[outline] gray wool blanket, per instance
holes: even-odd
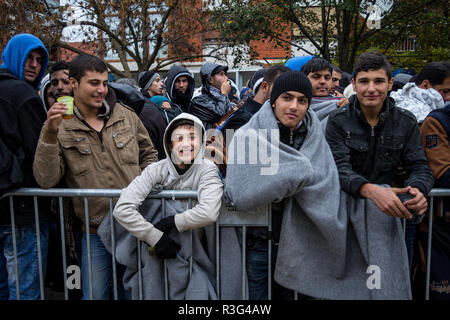
[[[181,233],[172,230],[168,235],[181,245],[181,249],[177,254],[176,259],[166,259],[167,270],[165,271],[164,261],[149,254],[148,245],[144,242],[140,242],[142,281],[142,298],[146,300],[165,300],[165,275],[167,271],[168,298],[172,300],[214,300],[218,298],[216,279],[216,265],[215,226],[211,225],[204,228],[201,233],[194,230]],[[140,298],[139,291],[138,253],[137,240],[108,213],[98,230],[98,234],[107,249],[112,254],[111,225],[113,221],[115,232],[115,254],[117,262],[127,267],[123,278],[124,289],[131,293],[131,299],[135,300]],[[220,228],[220,240],[223,245],[220,254],[220,268],[221,272],[220,285],[220,298],[225,300],[234,299],[242,299],[242,268],[240,239],[235,228]],[[155,223],[162,217],[161,200],[153,199],[147,199],[140,207],[141,214],[150,222]],[[166,216],[173,215],[185,211],[184,205],[181,200],[165,200]],[[202,232],[207,243],[201,239]]]
[[[337,103],[340,99],[339,98],[333,99],[328,99],[312,98],[310,106],[310,110],[311,109],[315,112],[321,123],[323,132],[325,133],[326,131],[326,126],[328,119],[329,114],[333,111],[337,109]]]
[[[250,121],[236,132],[229,146],[227,172],[225,183],[225,199],[239,210],[247,210],[285,199],[279,246],[274,278],[280,285],[312,297],[326,299],[411,299],[407,253],[400,219],[389,217],[380,211],[371,200],[356,199],[341,190],[336,166],[332,154],[321,129],[321,124],[316,114],[310,108],[306,115],[307,136],[299,151],[279,142],[278,127],[270,105],[267,101]]]

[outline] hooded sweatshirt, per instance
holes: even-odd
[[[114,210],[113,214],[117,221],[134,236],[152,246],[158,242],[163,233],[157,229],[138,212],[139,208],[155,186],[160,184],[164,189],[173,190],[198,190],[198,201],[194,201],[192,208],[175,215],[175,223],[177,230],[181,232],[191,229],[196,229],[214,223],[218,217],[223,191],[223,186],[217,166],[212,162],[203,158],[204,149],[206,142],[205,131],[199,119],[187,113],[182,113],[169,124],[164,135],[164,146],[166,154],[166,159],[150,165],[123,190]],[[180,175],[171,159],[169,148],[170,134],[181,120],[190,120],[202,130],[202,145],[195,158],[193,163],[186,172]]]
[[[45,110],[37,91],[47,65],[48,59],[47,51],[39,39],[29,34],[20,34],[10,40],[2,54],[2,63],[0,71],[0,138],[2,145],[2,155],[0,172],[2,193],[13,187],[38,187],[32,173],[32,164],[41,128],[46,118]],[[22,75],[28,54],[33,50],[39,48],[43,53],[43,61],[41,71],[35,82],[29,84]],[[15,198],[15,223],[20,224],[27,224],[34,223],[34,214],[33,199],[28,198]],[[0,224],[8,224],[10,215],[8,198],[0,201]],[[45,205],[41,205],[45,200],[39,199],[40,219],[44,218]]]
[[[2,60],[3,62],[0,68],[7,69],[18,78],[25,81],[24,72],[26,60],[30,52],[36,49],[41,49],[43,56],[43,61],[40,73],[34,82],[30,83],[35,89],[39,89],[41,81],[44,76],[48,63],[48,53],[42,42],[36,37],[30,34],[20,34],[11,38],[2,54]]]
[[[47,100],[47,96],[46,92],[47,88],[51,85],[50,78],[50,74],[48,74],[42,79],[40,87],[41,87],[40,92],[41,99],[44,106],[46,112],[52,106],[49,106]]]
[[[188,109],[194,92],[195,86],[195,81],[191,73],[187,69],[180,65],[175,65],[169,69],[165,83],[167,91],[167,96],[173,104],[178,105],[185,113]],[[182,93],[175,91],[174,87],[175,81],[181,76],[186,76],[188,79],[188,87],[184,95]]]

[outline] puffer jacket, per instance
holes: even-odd
[[[113,215],[125,229],[139,239],[153,246],[158,242],[162,235],[161,231],[157,229],[138,212],[139,207],[149,194],[154,186],[159,185],[165,189],[178,190],[198,190],[198,201],[193,201],[193,207],[181,213],[175,215],[175,224],[178,231],[182,232],[189,229],[196,229],[215,222],[219,214],[223,190],[223,185],[219,175],[218,167],[212,162],[202,157],[206,141],[204,129],[199,119],[187,113],[182,113],[169,124],[164,136],[164,146],[166,153],[166,159],[162,160],[147,167],[127,188],[123,190],[114,210]],[[203,141],[201,150],[197,154],[193,163],[186,172],[180,175],[173,164],[169,151],[170,138],[167,133],[181,119],[192,120],[203,129]]]
[[[43,125],[33,165],[34,176],[41,187],[46,188],[54,187],[64,175],[67,187],[72,188],[111,189],[116,188],[121,189],[127,186],[147,165],[157,161],[157,153],[144,126],[132,109],[116,102],[114,91],[109,90],[105,102],[112,107],[101,133],[101,139],[98,132],[88,126],[76,115],[71,119],[62,121],[57,134],[57,144],[47,144],[42,140],[48,126]],[[94,233],[109,210],[109,198],[90,198],[88,202],[89,208],[89,223]],[[84,202],[83,198],[73,198],[75,214],[85,223]]]
[[[366,120],[355,94],[349,100],[349,104],[332,112],[329,117],[326,129],[326,137],[332,151],[339,172],[340,182],[343,190],[359,198],[358,190],[365,183],[385,184],[392,185],[401,164],[408,175],[403,185],[419,188],[424,195],[428,194],[433,185],[434,179],[426,157],[420,141],[420,132],[414,115],[405,109],[397,108],[392,98],[387,98],[380,114],[378,123],[375,127],[371,127]]]
[[[429,113],[433,110],[439,109],[444,107],[444,101],[441,95],[436,90],[432,88],[428,89],[424,89],[420,88],[414,83],[407,83],[401,90],[390,92],[390,97],[394,99],[397,107],[405,109],[413,113],[417,119],[417,123],[422,123]]]

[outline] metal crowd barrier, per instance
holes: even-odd
[[[65,301],[69,299],[67,284],[67,263],[65,237],[65,227],[63,208],[63,198],[80,197],[84,199],[85,221],[89,220],[89,213],[88,198],[95,197],[109,198],[109,211],[111,215],[114,208],[113,198],[120,197],[121,189],[75,189],[55,188],[51,189],[29,188],[20,188],[3,195],[0,199],[9,197],[12,235],[15,265],[17,299],[20,300],[20,283],[17,256],[17,239],[14,215],[14,197],[23,196],[33,197],[36,230],[36,234],[40,235],[39,218],[38,197],[52,197],[58,199],[61,240],[62,260],[64,280],[64,293]],[[219,260],[220,244],[219,227],[242,227],[243,240],[242,255],[242,300],[246,299],[245,251],[245,240],[246,228],[250,226],[259,226],[270,227],[270,212],[269,208],[254,210],[257,214],[247,216],[223,205],[218,220],[215,224],[216,232],[216,281],[218,295],[220,292],[220,267]],[[192,200],[197,198],[197,192],[188,190],[165,190],[158,193],[149,195],[148,199],[162,199],[163,216],[165,216],[165,199],[179,200],[183,199],[188,200],[188,208],[192,208]],[[115,252],[114,223],[111,223],[113,280],[113,296],[116,301],[118,297]],[[42,259],[40,237],[37,235],[37,244],[39,268],[40,295],[41,300],[45,300],[44,289],[44,270],[42,270]],[[92,299],[92,269],[89,230],[88,221],[86,227],[88,273],[90,298]],[[141,257],[140,242],[137,238],[139,298],[143,299],[142,282]],[[166,262],[164,262],[165,296],[168,300],[168,287]],[[192,256],[189,267],[192,274]],[[270,265],[269,263],[269,281],[271,276]]]
[[[12,235],[15,265],[17,299],[20,300],[20,280],[18,275],[17,246],[14,212],[13,197],[20,196],[26,196],[33,197],[36,229],[36,234],[40,235],[39,224],[39,218],[38,197],[51,197],[58,198],[60,224],[63,272],[64,278],[64,292],[65,300],[69,299],[67,284],[67,264],[63,207],[63,198],[70,197],[84,197],[85,215],[85,221],[89,220],[88,198],[93,197],[109,198],[109,211],[111,215],[114,208],[113,198],[120,197],[121,189],[73,189],[55,188],[51,189],[29,188],[20,188],[3,195],[0,199],[9,197]],[[271,231],[271,211],[269,206],[253,210],[251,215],[247,212],[240,212],[223,203],[219,217],[215,224],[216,232],[216,282],[218,295],[220,292],[220,265],[219,260],[220,244],[219,227],[242,227],[242,299],[245,300],[247,291],[246,284],[246,232],[248,227],[267,227],[269,232]],[[165,199],[179,200],[183,199],[188,200],[188,208],[192,208],[192,200],[197,198],[197,192],[182,190],[165,190],[148,196],[149,199],[162,199],[163,217],[165,214]],[[428,233],[425,299],[429,300],[431,254],[431,247],[433,219],[429,218],[428,223]],[[450,189],[432,189],[429,195],[429,217],[433,216],[433,212],[436,196],[441,202],[443,197],[450,196]],[[114,223],[111,223],[113,280],[113,296],[116,301],[118,297],[115,254]],[[37,235],[37,243],[39,266],[40,294],[41,300],[45,300],[44,289],[44,270],[42,270],[42,261],[40,237]],[[89,226],[87,222],[86,226],[89,275],[90,298],[92,299],[92,270],[90,248]],[[142,278],[140,241],[137,239],[138,257],[139,296],[142,300]],[[271,253],[270,239],[268,249],[268,299],[271,300]],[[167,268],[164,262],[165,297],[168,298]],[[297,300],[297,292],[293,298]],[[190,272],[192,272],[192,258]]]

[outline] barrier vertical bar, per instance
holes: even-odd
[[[111,223],[111,240],[112,252],[111,254],[112,258],[112,262],[113,282],[113,290],[114,300],[118,300],[117,283],[116,265],[115,256],[115,231],[114,227],[113,206],[113,199],[111,198],[110,197],[109,202],[110,207],[109,212]]]
[[[190,280],[192,276],[193,262],[193,256],[194,252],[193,243],[193,230],[190,230],[190,241],[191,253],[189,261],[189,274]],[[191,209],[192,207],[192,198],[188,199],[188,209]]]
[[[63,202],[61,196],[58,197],[59,209],[60,221],[61,243],[62,257],[64,284],[64,290],[65,300],[69,300],[68,299],[67,276],[67,261],[66,256],[65,237],[64,216]]]
[[[425,300],[429,300],[429,295],[430,277],[430,273],[431,253],[432,229],[433,218],[433,214],[434,196],[431,196],[430,201],[429,215],[428,232],[427,254],[427,258],[426,277],[425,298]]]
[[[163,262],[164,274],[164,280],[165,296],[165,300],[169,300],[169,294],[168,281],[167,262],[165,258]],[[166,216],[166,205],[165,200],[163,197],[161,200],[162,218],[165,218]]]
[[[92,265],[91,256],[90,235],[89,215],[88,202],[88,198],[86,197],[84,198],[85,212],[85,225],[86,229],[87,247],[88,267],[89,287],[89,294],[90,300],[93,300],[93,292]]]
[[[220,270],[221,270],[220,266],[221,262],[220,257],[220,235],[219,218],[215,223],[216,236],[215,237],[216,241],[215,245],[216,247],[216,282],[217,294],[219,301],[221,298],[221,289],[220,280],[221,282],[220,274]]]
[[[10,206],[11,229],[12,227],[13,248],[15,265],[16,285],[16,299],[20,301],[20,280],[18,264],[17,251],[16,227],[15,224],[14,207],[13,198],[11,195],[9,200]]]
[[[271,280],[272,274],[272,238],[271,240],[272,234],[272,213],[271,206],[269,206],[269,211],[268,218],[269,216],[268,229],[269,233],[268,248],[268,300],[272,300],[272,278]]]
[[[242,299],[245,300],[246,284],[245,280],[246,260],[246,233],[247,229],[246,226],[243,226],[242,228],[243,232],[242,251]]]
[[[142,275],[141,256],[141,242],[140,240],[136,238],[137,250],[138,258],[137,256],[138,270],[138,290],[139,300],[143,300],[143,290]]]
[[[42,262],[41,240],[40,237],[40,227],[39,218],[38,207],[37,198],[35,195],[33,198],[34,206],[36,233],[37,246],[38,256],[38,262],[39,280],[41,301],[45,299],[44,292],[44,284]]]

